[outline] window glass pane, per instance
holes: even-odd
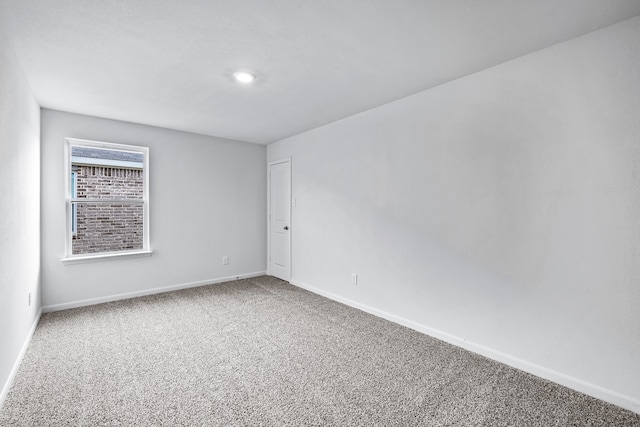
[[[143,203],[92,203],[78,202],[71,205],[76,207],[76,232],[72,238],[72,254],[91,254],[95,253],[139,250],[143,250]]]
[[[71,153],[72,157],[71,161],[72,169],[77,175],[76,180],[76,197],[94,199],[143,199],[144,178],[143,163],[143,154],[139,153],[119,150],[77,146],[71,146]]]

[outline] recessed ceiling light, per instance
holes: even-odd
[[[256,77],[254,74],[244,71],[238,71],[233,74],[234,77],[238,82],[245,83],[245,84],[250,83],[254,81]]]

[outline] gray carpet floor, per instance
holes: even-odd
[[[351,426],[574,426],[640,426],[640,416],[453,346],[433,338],[316,295],[271,277],[261,277],[51,313],[43,314],[0,415],[1,426],[315,426],[328,425]]]

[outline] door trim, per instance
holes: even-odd
[[[288,205],[289,213],[289,222],[290,222],[288,235],[289,245],[288,275],[290,281],[292,278],[292,235],[293,229],[292,225],[293,221],[292,216],[292,157],[287,157],[281,159],[269,162],[267,169],[267,251],[267,275],[271,275],[271,220],[270,216],[271,212],[271,166],[278,164],[285,163],[289,163],[289,192],[288,197],[289,201]]]

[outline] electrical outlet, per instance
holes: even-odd
[[[229,261],[227,256],[223,256],[225,257],[222,257],[222,264],[224,265],[228,265]]]
[[[356,273],[352,273],[352,283],[353,285],[357,285],[358,283],[358,275]]]

